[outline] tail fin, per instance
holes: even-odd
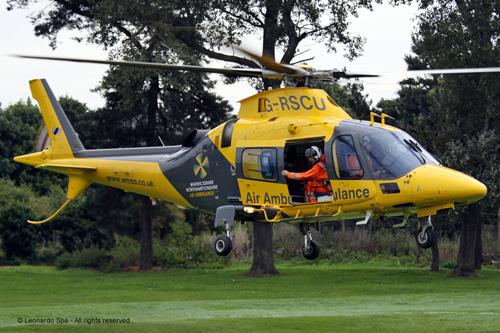
[[[30,80],[30,86],[33,96],[39,103],[44,121],[49,134],[50,142],[50,151],[53,159],[64,158],[69,158],[74,157],[74,153],[85,150],[77,135],[45,79]]]
[[[32,92],[32,96],[38,101],[49,138],[49,147],[41,152],[15,157],[14,161],[34,166],[41,165],[49,160],[53,160],[70,158],[74,158],[75,153],[86,150],[85,149],[49,86],[45,79],[30,80],[30,87]]]
[[[67,161],[75,158],[75,153],[80,152],[85,150],[81,142],[46,81],[47,80],[30,80],[30,86],[33,97],[38,101],[46,128],[48,133],[50,143],[48,148],[42,151],[25,155],[14,157],[15,161],[40,168],[67,174],[69,178],[68,190],[66,203],[48,219],[36,222],[32,221],[27,222],[35,224],[45,223],[55,217],[67,204],[73,200],[92,184],[91,180],[85,177],[85,173],[96,171],[96,167],[84,165],[80,166]]]

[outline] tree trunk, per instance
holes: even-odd
[[[457,261],[457,266],[452,275],[454,277],[468,277],[475,276],[475,270],[480,269],[482,260],[482,228],[479,209],[477,205],[469,205],[465,210],[461,217],[462,223],[462,227],[459,251]]]
[[[152,246],[152,223],[151,208],[149,200],[142,201],[141,232],[141,246],[140,269],[144,270],[148,270],[152,268],[153,247]],[[156,74],[149,77],[150,84],[150,88],[147,94],[148,103],[147,110],[147,124],[148,132],[146,136],[146,144],[149,146],[155,146],[156,138],[157,115],[159,111],[158,100],[161,90],[159,84],[159,78]]]
[[[262,42],[263,52],[263,56],[272,60],[275,61],[275,47],[276,49],[278,31],[276,18],[279,16],[281,1],[277,0],[266,0],[266,9],[264,21],[263,38]],[[282,80],[270,79],[264,77],[263,80],[265,90],[279,88]]]
[[[274,275],[279,273],[274,266],[273,253],[273,247],[272,243],[273,233],[272,224],[264,222],[253,222],[253,234],[254,238],[253,263],[249,274],[255,276],[270,275]]]
[[[497,233],[496,238],[498,247],[500,248],[500,208],[498,209],[497,218]]]
[[[477,223],[475,251],[474,258],[474,262],[475,270],[481,270],[482,266],[483,257],[482,256],[483,251],[482,234],[482,224],[480,214],[478,210],[477,217]]]
[[[148,132],[146,135],[146,142],[147,146],[156,146],[158,143],[156,134],[157,132],[157,118],[159,111],[158,101],[161,91],[159,82],[159,78],[157,75],[149,76],[150,89],[147,93],[148,106],[147,104],[147,124]]]
[[[432,246],[432,259],[431,270],[432,272],[436,272],[439,271],[439,266],[440,258],[438,244],[438,237],[436,232],[435,234],[435,238],[434,243]]]
[[[141,236],[140,241],[141,245],[140,266],[140,270],[148,270],[152,268],[153,247],[152,246],[152,220],[150,212],[150,207],[145,203],[143,203],[143,213],[141,217]]]
[[[253,251],[253,263],[249,274],[254,276],[269,275],[279,274],[274,266],[273,253],[273,245],[272,241],[273,235],[272,224],[263,222],[253,222],[253,229],[254,242]],[[275,59],[276,33],[276,19],[279,8],[279,1],[273,0],[266,0],[266,6],[265,21],[263,35],[263,56],[273,60]],[[263,78],[264,89],[275,88],[279,87],[281,80],[272,80]]]

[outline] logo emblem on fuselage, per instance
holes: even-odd
[[[194,164],[194,174],[197,176],[201,179],[202,179],[208,175],[207,171],[209,167],[209,160],[207,156],[203,157],[203,155],[202,154],[198,154],[195,159],[197,163]]]

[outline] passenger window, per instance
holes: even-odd
[[[336,174],[339,179],[357,179],[362,178],[364,173],[360,163],[354,146],[353,139],[350,135],[344,135],[336,138],[333,145],[333,154],[335,161],[335,166]]]
[[[276,149],[272,148],[251,148],[243,150],[242,159],[243,174],[245,178],[270,181],[277,181],[278,177],[277,168],[277,156]]]

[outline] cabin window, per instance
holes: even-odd
[[[364,173],[363,169],[357,155],[352,136],[348,135],[344,135],[336,138],[333,145],[333,155],[335,162],[335,166],[336,174],[339,179],[359,179],[363,177]]]
[[[248,148],[243,151],[242,156],[242,160],[243,174],[245,178],[269,181],[277,181],[278,177],[277,166],[277,153],[275,148]]]

